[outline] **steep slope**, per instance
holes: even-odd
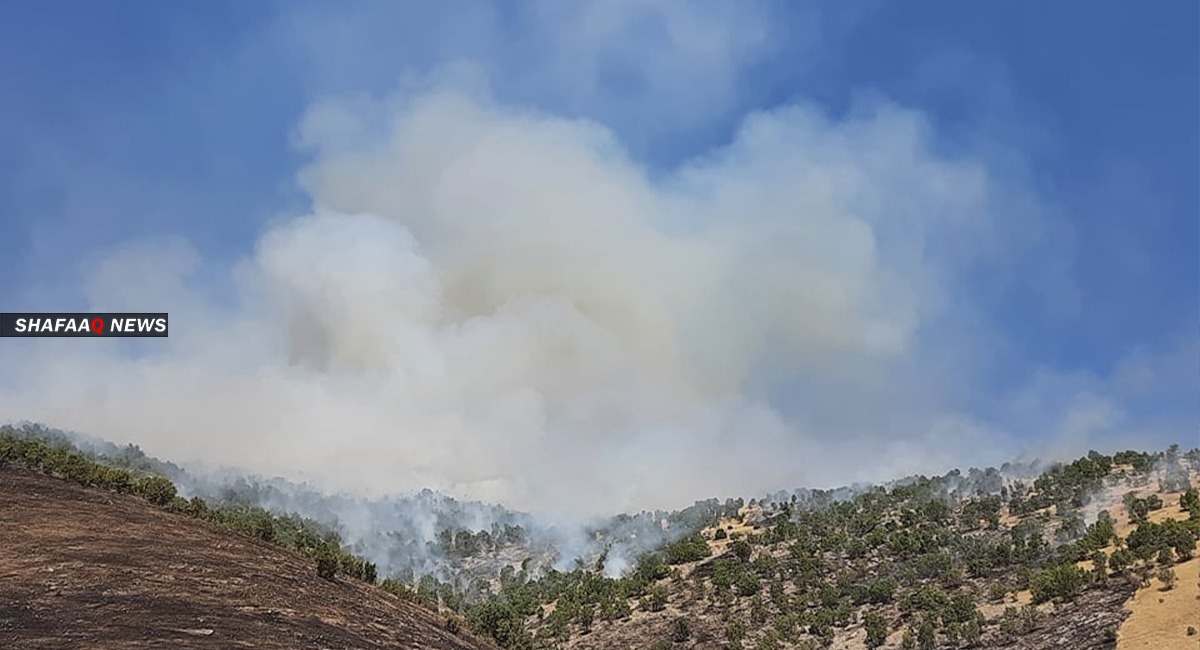
[[[157,508],[134,496],[83,487],[0,462],[0,647],[13,649],[88,648],[321,648],[334,649],[411,648],[468,650],[493,648],[437,615],[360,581],[340,577],[330,581],[317,576],[313,562],[271,544],[236,534],[213,524]]]

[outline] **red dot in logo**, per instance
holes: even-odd
[[[103,318],[94,318],[90,324],[90,329],[97,335],[101,335],[105,324]]]

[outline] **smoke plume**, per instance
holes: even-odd
[[[296,136],[311,161],[299,175],[312,209],[271,222],[248,257],[223,269],[182,240],[135,242],[112,252],[85,282],[90,309],[171,311],[172,338],[129,348],[104,340],[50,340],[9,352],[10,384],[0,396],[0,419],[30,419],[139,445],[160,458],[233,467],[376,496],[430,489],[537,512],[582,516],[685,505],[706,496],[762,493],[796,485],[841,485],[958,464],[986,464],[1014,456],[1016,445],[1003,425],[972,413],[967,385],[993,335],[957,277],[987,268],[1012,237],[1023,237],[1037,201],[981,158],[938,153],[921,115],[878,100],[839,120],[801,103],[747,116],[731,141],[660,174],[638,164],[604,125],[505,107],[471,84],[445,81],[379,101],[321,101],[308,112]],[[224,277],[235,290],[214,299],[205,278]]]

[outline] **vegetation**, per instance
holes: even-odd
[[[709,557],[711,553],[706,539],[702,536],[697,534],[667,545],[663,550],[663,554],[669,564],[680,564],[698,561]]]
[[[1053,465],[1027,483],[1006,478],[995,470],[972,470],[933,478],[919,477],[850,494],[815,491],[751,503],[763,511],[754,534],[731,534],[724,526],[710,526],[705,534],[691,533],[645,556],[622,578],[607,578],[586,570],[518,576],[476,604],[465,603],[469,621],[508,648],[553,648],[605,621],[617,621],[639,611],[651,614],[671,603],[688,612],[713,612],[720,622],[716,628],[682,616],[664,621],[664,635],[652,641],[663,648],[697,639],[700,633],[733,648],[772,648],[809,639],[817,648],[828,644],[837,632],[861,624],[869,647],[880,647],[891,632],[899,632],[907,648],[972,647],[983,643],[987,635],[1021,635],[1035,629],[1042,615],[1035,605],[1015,608],[999,620],[988,621],[978,611],[981,601],[1004,601],[1013,591],[1028,590],[1034,603],[1073,601],[1090,590],[1112,588],[1109,571],[1131,578],[1127,571],[1157,563],[1165,548],[1172,563],[1193,554],[1200,525],[1189,521],[1141,522],[1126,541],[1118,538],[1115,520],[1107,512],[1088,521],[1081,510],[1101,491],[1128,481],[1143,486],[1146,473],[1162,463],[1163,455],[1124,452],[1110,457],[1094,452],[1071,463]],[[1151,498],[1139,498],[1147,514],[1163,506]],[[1195,454],[1179,462],[1200,470]],[[1006,508],[1018,521],[1000,525]],[[675,566],[692,566],[686,575],[671,568]],[[1181,508],[1191,501],[1182,489]],[[1092,560],[1090,568],[1078,566],[1081,560]]]
[[[121,459],[80,451],[64,439],[48,441],[11,427],[0,427],[0,464],[11,463],[85,485],[139,497],[159,507],[217,524],[238,532],[301,553],[315,562],[320,576],[332,579],[337,573],[374,584],[377,578],[376,566],[342,548],[339,536],[309,520],[293,516],[276,516],[261,508],[232,504],[211,505],[201,498],[184,499],[178,496],[175,484],[163,476],[143,474],[147,469],[131,469],[120,467]]]
[[[1077,596],[1090,581],[1090,577],[1088,573],[1074,564],[1061,564],[1036,572],[1030,580],[1030,590],[1034,603],[1039,603],[1054,600],[1070,600]]]

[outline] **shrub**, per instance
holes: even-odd
[[[331,581],[335,578],[338,568],[338,561],[335,555],[327,549],[322,549],[317,555],[316,560],[317,572],[320,577]]]
[[[1133,552],[1127,548],[1121,548],[1114,551],[1109,559],[1109,566],[1118,573],[1123,572],[1135,562],[1136,558]]]
[[[874,612],[868,612],[865,617],[864,625],[867,637],[866,644],[868,648],[876,648],[882,646],[886,639],[888,630],[887,625],[882,616]]]
[[[962,640],[967,647],[973,647],[980,644],[982,637],[982,625],[978,616],[962,626]]]
[[[668,596],[667,588],[662,585],[656,585],[650,589],[649,593],[641,599],[640,605],[644,610],[653,612],[662,611],[666,607]]]
[[[1169,591],[1175,587],[1177,580],[1177,575],[1174,569],[1169,567],[1164,567],[1155,575],[1162,584],[1162,591]]]
[[[148,476],[137,479],[134,484],[133,492],[155,505],[164,506],[169,504],[176,496],[176,489],[173,483],[167,479],[156,476]]]
[[[745,624],[740,621],[732,621],[726,626],[725,634],[727,641],[734,647],[741,647],[743,639],[746,637],[747,631]]]
[[[1054,599],[1061,600],[1072,600],[1088,582],[1088,573],[1074,564],[1063,564],[1050,567],[1034,574],[1031,580],[1030,588],[1034,601],[1039,603]]]
[[[707,543],[703,536],[697,534],[670,544],[663,549],[666,560],[669,564],[680,564],[697,561],[709,557],[711,553]]]
[[[894,598],[895,593],[898,588],[898,583],[894,578],[887,577],[880,580],[875,581],[867,585],[864,595],[865,602],[875,604],[886,604],[891,602]]]
[[[731,549],[738,558],[744,562],[748,561],[752,553],[752,548],[748,542],[743,539],[739,539],[731,544]]]
[[[932,650],[936,644],[935,628],[934,623],[931,617],[925,615],[917,626],[916,635],[917,647],[921,650]]]
[[[670,569],[659,554],[655,553],[649,553],[640,557],[630,578],[636,583],[640,583],[639,592],[644,586],[666,577],[670,574]]]
[[[1186,511],[1193,517],[1200,517],[1200,492],[1195,488],[1190,488],[1180,497],[1180,509]]]
[[[1002,582],[994,582],[989,586],[988,599],[994,602],[1002,602],[1009,592],[1008,587]]]
[[[671,641],[678,643],[682,643],[687,641],[691,633],[690,625],[686,619],[682,618],[678,618],[672,623],[671,634]]]

